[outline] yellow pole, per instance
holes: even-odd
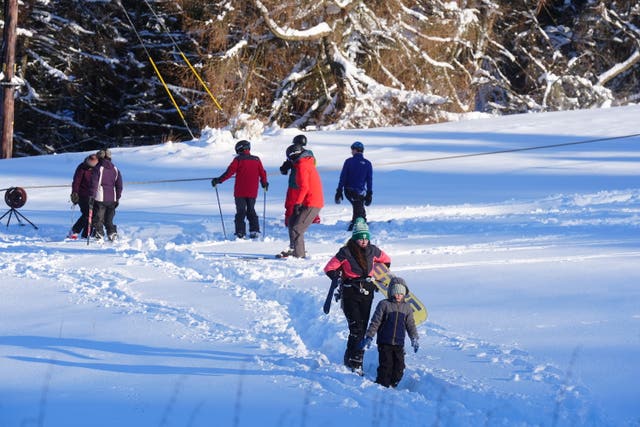
[[[151,56],[148,56],[149,60],[153,67],[156,73],[164,87],[166,91],[174,106],[183,120],[185,120],[184,116],[176,102],[168,87],[163,78],[160,72]]]
[[[211,92],[208,87],[199,74],[192,65],[188,59],[182,51],[180,50],[181,55],[184,60],[188,65],[201,84],[207,92],[211,98],[218,108],[218,109],[222,111],[222,107],[221,106],[217,100]]]

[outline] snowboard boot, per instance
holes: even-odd
[[[284,250],[280,253],[276,255],[276,258],[286,258],[294,255],[294,250],[291,248],[288,249]]]

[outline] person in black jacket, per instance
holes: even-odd
[[[377,342],[379,357],[379,366],[377,372],[376,382],[386,387],[391,386],[395,388],[403,377],[405,366],[405,354],[404,350],[405,332],[409,335],[414,352],[418,352],[419,346],[418,336],[412,308],[404,299],[408,292],[405,280],[394,275],[389,285],[388,298],[379,302],[377,306],[361,346],[362,349],[368,349],[371,344],[373,337],[377,332]]]
[[[303,148],[304,150],[309,151],[313,156],[313,154],[310,150],[306,150],[307,140],[306,135],[300,134],[294,137],[292,141],[292,145],[298,146]],[[293,162],[287,157],[279,169],[282,175],[288,175],[289,171],[293,169]]]
[[[386,253],[376,246],[370,243],[370,235],[367,223],[361,218],[357,218],[351,238],[326,265],[324,269],[325,274],[333,280],[339,277],[342,283],[340,289],[342,309],[348,323],[349,335],[344,356],[344,364],[354,372],[362,376],[362,368],[364,351],[360,348],[360,344],[365,335],[367,325],[370,316],[374,295],[374,291],[378,289],[372,280],[374,263],[383,263],[390,267],[391,259]]]

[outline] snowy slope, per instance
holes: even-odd
[[[126,186],[116,220],[123,239],[112,245],[62,239],[78,213],[68,202],[72,172],[87,153],[4,160],[0,169],[0,187],[23,186],[30,197],[21,211],[38,229],[3,218],[0,228],[0,376],[0,425],[93,426],[249,426],[510,425],[636,425],[639,418],[640,332],[640,137],[606,139],[636,133],[640,106],[609,109],[477,119],[424,127],[307,132],[323,178],[326,206],[321,213],[322,223],[311,227],[306,236],[309,260],[243,259],[243,254],[272,255],[287,247],[288,237],[282,222],[286,178],[277,172],[285,150],[297,130],[271,130],[252,143],[269,172],[270,192],[258,198],[258,213],[267,212],[264,241],[233,241],[233,182],[218,186],[225,227],[224,233],[210,177],[220,175],[232,158],[234,140],[224,131],[207,130],[199,141],[113,150],[114,161],[123,172]],[[407,355],[406,375],[397,390],[384,389],[373,383],[378,360],[375,347],[366,354],[364,380],[341,367],[347,325],[337,305],[325,316],[320,309],[329,284],[321,269],[349,236],[350,204],[332,204],[339,171],[354,139],[365,143],[365,156],[374,163],[374,203],[368,210],[373,241],[393,257],[392,270],[403,276],[429,309],[429,320],[420,326],[421,350]],[[585,144],[442,160],[438,158],[593,140]]]

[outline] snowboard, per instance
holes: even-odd
[[[334,298],[334,293],[335,289],[339,286],[340,282],[340,278],[337,278],[332,280],[329,290],[324,303],[323,310],[326,315],[330,312],[330,308],[332,303],[332,299]]]
[[[388,288],[393,275],[387,266],[382,263],[375,263],[373,269],[373,274],[374,282],[383,295],[388,298]],[[405,301],[410,304],[413,310],[413,313],[416,326],[420,324],[426,320],[428,316],[427,310],[424,304],[410,291],[408,295],[405,297]]]

